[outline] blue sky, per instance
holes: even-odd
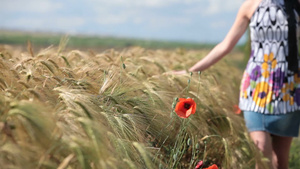
[[[14,29],[30,31],[35,31],[58,32],[68,34],[86,34],[93,35],[125,37],[148,39],[170,40],[200,42],[218,42],[223,39],[234,21],[239,8],[243,0],[1,0],[0,11],[0,29]]]

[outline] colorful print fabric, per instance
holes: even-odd
[[[288,33],[291,29],[297,29],[299,23],[297,9],[291,10],[295,16],[294,22],[292,22],[283,0],[262,0],[262,1],[253,15],[249,24],[251,40],[251,46],[252,52],[242,79],[240,91],[240,101],[239,106],[241,110],[258,112],[266,114],[284,114],[298,110],[300,110],[300,77],[298,52],[297,45],[297,40],[291,42],[289,38],[294,37]],[[289,50],[291,50],[291,45],[296,45],[296,54],[293,56],[289,56]],[[292,26],[288,24],[295,24]]]

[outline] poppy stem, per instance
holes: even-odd
[[[207,145],[205,144],[208,142],[204,141],[204,147],[205,145],[204,150],[203,162],[205,162],[206,154],[206,149]],[[204,168],[203,167],[203,165],[202,165],[200,169]]]
[[[190,72],[190,76],[188,80],[188,84],[186,90],[187,95],[188,93],[188,92],[191,80],[193,73],[194,72]]]
[[[198,73],[198,86],[197,93],[197,97],[199,97],[200,83],[200,79],[201,71],[196,72]]]
[[[196,157],[195,159],[198,150],[197,149],[195,145],[194,146],[195,141],[195,139],[192,134],[191,138],[192,142],[191,140],[192,148],[192,155],[190,163],[191,164],[190,168],[193,166],[196,159]],[[196,136],[197,138],[197,135]]]

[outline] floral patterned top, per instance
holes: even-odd
[[[298,110],[300,110],[300,73],[297,34],[297,30],[299,23],[299,17],[300,9],[298,0],[262,0],[252,17],[249,24],[251,43],[251,55],[244,73],[240,89],[240,101],[239,106],[242,111],[252,111],[267,114],[284,114]]]

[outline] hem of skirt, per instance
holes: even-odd
[[[274,132],[264,128],[265,129],[259,128],[256,128],[252,129],[248,129],[249,132],[258,131],[264,131],[269,133],[273,135],[284,137],[298,137],[299,136],[299,132],[298,130],[297,134],[283,134]]]
[[[300,109],[291,111],[284,113],[267,113],[259,111],[257,111],[249,109],[244,109],[243,107],[239,107],[242,112],[248,111],[255,112],[266,115],[283,115],[293,113],[298,111],[300,114]]]

